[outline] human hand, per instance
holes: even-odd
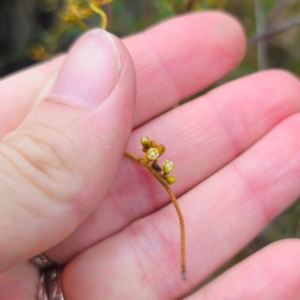
[[[127,147],[130,152],[139,156],[139,139],[146,135],[166,145],[168,158],[175,162],[177,183],[172,188],[177,196],[185,218],[187,234],[187,281],[182,281],[180,274],[179,247],[179,231],[177,217],[166,193],[145,169],[122,157],[129,134],[133,116],[134,74],[130,59],[121,43],[115,40],[122,63],[118,76],[115,56],[103,52],[103,37],[93,33],[82,38],[71,51],[57,81],[60,86],[51,93],[53,84],[64,57],[1,81],[1,181],[1,213],[0,299],[35,299],[38,274],[34,264],[23,261],[43,251],[54,261],[66,263],[62,283],[66,299],[177,299],[189,292],[252,239],[270,220],[294,201],[300,192],[299,180],[300,164],[298,129],[300,125],[299,106],[300,85],[297,79],[283,71],[265,71],[228,83],[189,103],[165,113],[170,108],[180,101],[204,89],[235,67],[244,55],[244,38],[240,26],[228,16],[218,13],[201,13],[181,17],[168,21],[141,34],[124,40],[135,65],[137,81],[137,102],[133,122],[134,128]],[[299,293],[298,240],[287,240],[267,247],[225,273],[190,296],[189,299],[295,299]],[[82,108],[61,103],[63,93],[63,101],[87,99],[93,103],[100,98],[106,98],[101,104]],[[75,89],[66,89],[69,82]]]

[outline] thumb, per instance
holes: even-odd
[[[91,211],[108,190],[113,180],[129,136],[133,117],[135,90],[135,76],[132,62],[122,42],[110,34],[100,29],[89,32],[76,42],[68,55],[50,95],[33,107],[31,112],[18,128],[4,137],[0,144],[0,273],[18,263],[34,256],[53,246],[68,236]]]

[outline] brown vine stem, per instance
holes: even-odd
[[[180,246],[181,252],[181,263],[182,277],[185,281],[186,277],[186,267],[185,248],[185,228],[184,219],[182,213],[175,196],[173,192],[170,188],[169,186],[161,177],[157,172],[157,171],[152,168],[151,165],[147,164],[148,165],[143,165],[139,164],[136,157],[131,154],[127,152],[125,152],[125,156],[142,166],[149,170],[159,182],[165,189],[168,193],[174,206],[178,216],[180,225],[181,243],[181,248]]]

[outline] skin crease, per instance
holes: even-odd
[[[61,231],[60,244],[47,251],[48,255],[57,261],[68,262],[63,275],[63,288],[67,300],[84,299],[179,299],[183,297],[242,248],[274,217],[289,206],[299,195],[300,158],[298,132],[300,124],[299,105],[300,86],[297,79],[286,72],[273,70],[257,73],[224,85],[185,105],[164,113],[179,101],[200,91],[226,74],[240,62],[245,52],[244,36],[239,24],[229,16],[214,12],[206,12],[179,17],[165,22],[147,31],[124,40],[135,66],[137,90],[136,111],[133,120],[134,128],[127,147],[130,152],[139,156],[139,139],[146,134],[167,146],[165,157],[175,163],[174,175],[178,183],[173,186],[186,221],[187,235],[187,281],[180,278],[178,220],[165,192],[147,172],[123,158],[113,184],[106,196],[91,196],[69,202],[56,210],[66,222],[60,223],[53,218],[44,218],[43,224],[53,239],[58,237],[52,232],[68,221],[75,228]],[[300,278],[298,253],[300,245],[297,240],[285,240],[267,247],[225,273],[188,298],[197,299],[298,299]],[[65,57],[61,56],[53,61],[10,77],[1,81],[0,116],[3,126],[1,133],[2,139],[26,118],[34,103],[38,103],[51,91]],[[15,267],[0,274],[0,299],[35,299],[38,272],[30,262],[18,264],[21,250],[25,253],[32,245],[24,245],[23,249],[13,247],[18,241],[10,240],[7,234],[7,243],[16,254]],[[124,89],[122,97],[115,91],[103,109],[109,108],[122,125],[115,132],[129,131],[132,116],[121,114],[125,111],[133,111],[130,83],[133,79],[124,75],[133,74],[130,58],[121,44],[117,46],[122,56],[122,68],[118,83],[119,90]],[[82,146],[91,142],[90,136],[103,126],[103,117],[90,122],[92,116],[86,117],[82,111],[87,129],[68,128],[76,143],[76,133],[86,130],[81,137],[88,139]],[[97,162],[92,174],[100,172],[96,187],[110,186],[102,181],[101,174],[112,167],[98,162],[93,151],[86,156]],[[126,133],[119,146],[110,148],[110,157],[118,163],[118,155],[125,149]],[[90,186],[79,179],[81,194],[86,195]],[[26,238],[36,233],[16,227]],[[101,153],[101,144],[95,137],[96,149]],[[103,130],[107,134],[112,128],[109,122]],[[69,238],[61,236],[76,228]],[[92,211],[91,215],[78,227],[79,223]],[[125,96],[124,102],[112,101]],[[113,148],[120,148],[120,153],[111,152]],[[42,204],[39,213],[45,214]],[[72,112],[68,112],[68,118],[72,120]],[[78,163],[87,161],[79,157]],[[70,164],[75,160],[70,154]],[[39,244],[46,242],[40,237]]]

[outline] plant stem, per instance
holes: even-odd
[[[161,177],[152,167],[151,165],[147,164],[148,165],[143,165],[139,164],[136,157],[131,154],[127,152],[125,152],[125,156],[142,166],[149,170],[160,183],[166,190],[168,193],[174,206],[178,216],[180,224],[181,242],[181,263],[182,277],[185,281],[186,277],[186,269],[185,248],[185,228],[184,219],[182,213],[175,196],[173,192],[170,188],[169,186]]]
[[[101,21],[100,26],[102,29],[106,29],[107,27],[107,17],[103,10],[102,11],[101,7],[97,6],[95,3],[91,3],[90,6],[93,11],[100,15]]]

